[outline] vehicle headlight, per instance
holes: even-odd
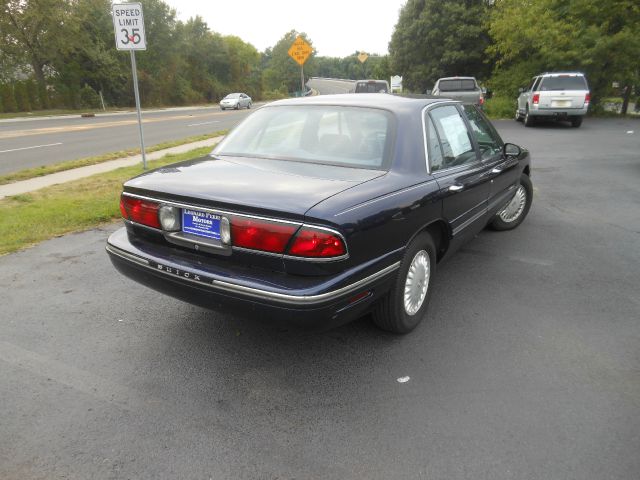
[[[181,226],[180,217],[180,210],[176,207],[171,206],[167,205],[161,205],[158,213],[161,226],[163,230],[168,231],[176,231],[180,230]]]

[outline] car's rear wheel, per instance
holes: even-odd
[[[575,116],[571,118],[571,123],[572,127],[577,128],[581,126],[583,118],[582,116]]]
[[[525,127],[532,127],[534,124],[534,118],[530,115],[528,106],[527,106],[524,118],[524,123]]]
[[[531,181],[528,175],[522,174],[520,180],[520,184],[511,200],[497,213],[489,225],[495,230],[502,231],[514,229],[525,219],[531,206],[533,193],[533,189]]]
[[[414,329],[425,317],[431,293],[431,286],[436,268],[436,250],[432,239],[428,233],[420,233],[408,246],[400,266],[396,280],[391,290],[376,306],[373,312],[373,319],[375,324],[382,329],[395,333],[406,333]]]
[[[251,107],[251,103],[250,101],[247,105],[247,109],[250,109]]]

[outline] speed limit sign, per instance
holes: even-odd
[[[126,3],[122,4],[112,4],[112,12],[115,36],[117,50],[146,50],[146,42],[142,6],[140,3]]]

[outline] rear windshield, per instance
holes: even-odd
[[[584,76],[562,76],[544,77],[539,88],[541,91],[562,90],[588,90],[588,88]]]
[[[354,107],[298,105],[300,106],[278,106],[263,108],[257,111],[243,122],[215,148],[212,155],[263,158],[371,169],[386,169],[389,163],[394,123],[394,116],[389,112],[377,109]]]
[[[454,79],[450,80],[441,80],[438,85],[439,90],[444,92],[449,91],[473,91],[477,89],[475,81],[471,79]]]
[[[359,82],[356,84],[355,93],[388,93],[387,83],[383,81],[373,82]]]

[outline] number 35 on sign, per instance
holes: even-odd
[[[116,45],[117,50],[146,50],[146,42],[142,6],[140,3],[127,3],[123,4],[112,4],[112,13]]]

